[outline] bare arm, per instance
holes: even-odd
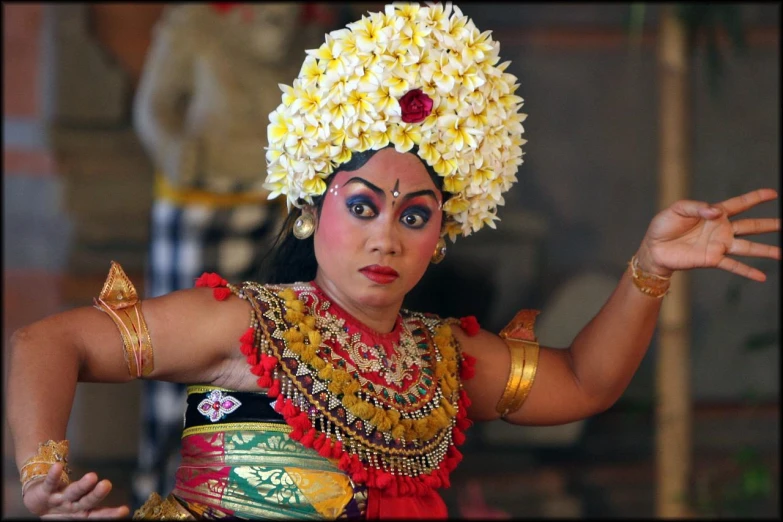
[[[644,295],[635,286],[627,269],[615,290],[599,312],[578,334],[568,349],[541,348],[537,373],[531,391],[520,409],[506,416],[506,420],[515,424],[549,425],[566,423],[587,417],[609,408],[624,392],[648,349],[656,323],[662,300]],[[777,197],[775,190],[761,189],[714,205],[693,201],[680,201],[660,213],[653,219],[637,255],[642,269],[666,277],[674,271],[703,267],[716,267],[760,282],[765,280],[764,273],[726,255],[732,255],[780,259],[780,248],[740,239],[736,236],[772,232],[780,229],[780,219],[741,219],[730,222],[729,217]],[[464,384],[472,402],[469,414],[475,420],[489,420],[498,418],[495,408],[503,392],[510,367],[510,355],[504,341],[492,333],[481,331],[476,337],[468,337],[458,329],[455,333],[464,351],[477,358],[475,377]]]
[[[105,313],[90,307],[84,307],[51,316],[25,327],[14,333],[12,338],[6,396],[8,420],[14,442],[16,459],[18,466],[35,453],[39,442],[64,439],[78,381],[107,382],[126,382],[131,379],[124,359],[122,341],[116,325]],[[154,370],[148,378],[176,382],[210,383],[219,376],[227,361],[239,354],[239,338],[249,326],[250,306],[234,296],[223,302],[215,301],[211,290],[202,288],[182,291],[142,302],[142,309],[149,329],[154,351]]]

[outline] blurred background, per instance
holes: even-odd
[[[563,347],[597,311],[613,288],[659,207],[661,181],[663,69],[661,65],[664,10],[659,4],[517,4],[481,2],[461,5],[480,30],[491,30],[525,101],[525,161],[500,213],[499,227],[451,244],[446,260],[428,273],[419,291],[409,297],[411,306],[448,315],[476,315],[485,328],[500,330],[519,308],[539,308],[538,335],[543,344]],[[67,4],[7,3],[3,3],[3,248],[3,347],[15,329],[53,313],[88,304],[99,293],[111,260],[120,262],[143,295],[148,282],[156,172],[166,160],[134,122],[133,113],[152,43],[168,4]],[[686,387],[680,392],[688,406],[687,436],[679,441],[688,456],[685,493],[689,514],[707,517],[779,517],[780,263],[762,260],[752,263],[768,275],[762,285],[715,270],[701,270],[688,278]],[[563,517],[648,517],[660,515],[656,402],[667,382],[666,368],[658,365],[658,335],[625,395],[610,410],[586,421],[558,427],[512,429],[499,422],[473,427],[464,448],[465,458],[444,494],[454,518]],[[689,198],[717,201],[761,187],[780,188],[780,6],[775,4],[690,4],[674,13],[685,27],[702,27],[688,43],[683,104],[687,174],[683,187]],[[113,502],[131,503],[130,478],[137,464],[140,426],[141,382],[124,385],[80,384],[69,425],[73,469],[94,470],[114,481]],[[12,442],[4,420],[3,455],[3,517],[24,516]],[[334,4],[306,8],[317,28],[336,29],[383,4]],[[236,55],[223,65],[238,70],[259,67],[256,79],[242,76],[243,86],[264,99],[279,99],[279,90],[262,82],[271,65]],[[752,216],[780,216],[779,200],[747,213]],[[223,116],[247,117],[246,109],[225,106]],[[230,22],[246,15],[213,9]],[[294,54],[295,71],[283,83],[291,84],[304,54]],[[170,46],[198,46],[186,38],[169,42]],[[758,240],[780,245],[779,235],[766,235]]]

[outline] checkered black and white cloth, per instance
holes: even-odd
[[[216,272],[233,284],[257,279],[261,260],[271,247],[284,218],[281,208],[276,204],[265,205],[256,203],[221,208],[199,205],[178,206],[165,200],[157,199],[153,202],[150,233],[150,255],[146,277],[147,285],[146,297],[151,298],[182,289],[192,288],[196,279],[204,272]],[[140,507],[153,491],[165,495],[172,489],[174,474],[179,463],[179,450],[186,400],[185,385],[153,381],[143,381],[143,387],[141,428],[138,467],[133,479],[133,495],[134,509]]]

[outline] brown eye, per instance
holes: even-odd
[[[418,212],[407,212],[401,217],[401,221],[410,228],[421,228],[426,224],[428,220],[428,216],[423,215]]]
[[[369,205],[365,203],[350,203],[349,206],[349,211],[356,216],[362,218],[366,218],[373,217],[375,214],[374,209]]]

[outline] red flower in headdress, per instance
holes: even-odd
[[[417,123],[422,121],[431,113],[433,105],[433,100],[420,89],[413,89],[405,94],[399,101],[401,109],[401,118],[404,123]]]

